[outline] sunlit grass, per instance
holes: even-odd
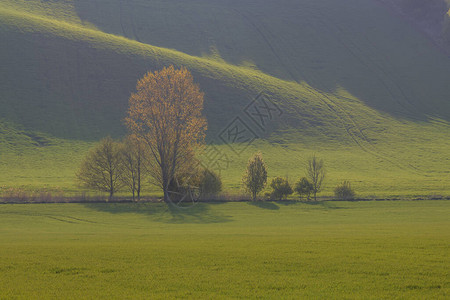
[[[448,169],[448,157],[426,156],[424,153],[447,153],[449,145],[444,143],[409,143],[409,147],[414,147],[420,151],[405,151],[399,154],[397,149],[406,149],[401,145],[378,145],[382,149],[386,149],[382,156],[374,156],[357,147],[346,147],[339,145],[326,145],[311,147],[307,144],[275,144],[265,141],[257,141],[239,155],[235,154],[227,145],[218,145],[219,151],[227,156],[230,165],[222,165],[223,169],[220,172],[224,185],[223,193],[234,195],[243,194],[241,180],[248,158],[257,151],[261,151],[267,163],[269,180],[277,176],[286,176],[292,184],[304,176],[307,159],[314,153],[324,159],[327,172],[321,196],[332,196],[334,187],[345,179],[351,181],[358,197],[437,196],[446,196],[450,194],[450,175]],[[54,140],[52,145],[43,147],[27,144],[21,147],[20,152],[3,148],[3,153],[0,164],[0,181],[4,190],[11,187],[20,187],[26,190],[38,190],[63,191],[67,196],[80,194],[82,191],[76,181],[75,174],[83,157],[94,143],[76,141]],[[144,189],[144,194],[158,195],[160,191],[147,183]],[[204,161],[204,163],[217,171],[214,162]]]
[[[198,57],[174,50],[154,46],[113,34],[103,32],[81,20],[76,13],[73,1],[44,2],[38,1],[5,1],[0,4],[1,30],[10,34],[25,37],[21,41],[33,38],[74,43],[79,47],[93,48],[99,50],[99,57],[106,57],[108,66],[117,62],[117,69],[122,69],[125,61],[137,78],[141,70],[134,65],[157,67],[168,64],[184,65],[194,73],[196,80],[219,83],[222,87],[216,90],[205,83],[207,112],[214,112],[209,115],[209,138],[217,141],[217,134],[236,116],[245,116],[242,110],[261,90],[271,94],[281,107],[284,113],[275,131],[256,142],[240,155],[234,154],[226,144],[217,147],[231,159],[230,166],[221,173],[226,193],[239,194],[242,173],[248,156],[261,149],[269,167],[269,177],[288,176],[292,183],[304,174],[304,166],[308,157],[314,152],[325,160],[328,173],[322,195],[330,196],[335,185],[344,180],[350,180],[360,197],[374,196],[378,197],[448,195],[450,178],[448,169],[450,153],[449,125],[447,121],[434,118],[420,121],[400,118],[376,110],[341,86],[326,92],[318,90],[303,82],[284,80],[251,68],[233,65],[221,58],[220,49],[215,49],[212,57]],[[72,109],[80,99],[72,103],[67,99],[84,98],[78,94],[57,96],[45,100],[47,107],[37,106],[36,95],[30,92],[23,103],[6,97],[1,100],[3,118],[25,123],[26,129],[17,129],[15,124],[0,128],[0,187],[19,187],[30,190],[62,190],[70,195],[80,191],[75,181],[75,173],[83,156],[98,138],[111,134],[118,136],[125,132],[121,121],[126,109],[126,96],[118,103],[105,103],[103,109],[88,109],[76,115]],[[56,52],[46,53],[45,57],[60,54],[59,43],[49,43],[49,49]],[[69,82],[57,81],[54,85],[71,86]],[[49,140],[49,144],[39,145],[40,137]],[[87,70],[98,71],[98,66],[84,66]],[[106,94],[100,96],[108,100],[115,95]],[[223,98],[223,91],[230,92],[231,96]],[[32,133],[30,129],[39,131],[45,133]],[[28,72],[22,72],[25,80]],[[102,115],[104,109],[111,109]],[[80,119],[88,114],[90,118]],[[27,93],[27,89],[19,91]]]
[[[341,202],[327,202],[316,205],[271,203],[252,205],[247,203],[201,204],[189,210],[171,211],[161,204],[90,204],[0,205],[0,296],[8,298],[150,298],[172,298],[176,297],[199,298],[356,298],[360,299],[401,298],[445,298],[450,288],[448,280],[450,225],[448,217],[450,210],[449,201],[384,201],[355,203]]]

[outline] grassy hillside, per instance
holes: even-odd
[[[205,56],[236,65],[252,67],[279,78],[297,82],[306,82],[318,91],[332,92],[341,87],[376,109],[400,116],[424,117],[428,114],[442,114],[448,119],[448,105],[445,97],[450,91],[445,79],[448,75],[449,62],[419,33],[412,29],[408,23],[391,15],[385,7],[372,0],[361,1],[304,0],[300,1],[194,1],[142,1],[76,1],[74,6],[81,20],[92,23],[103,31],[123,36],[149,44],[176,49],[195,56]]]
[[[392,9],[397,14],[409,21],[412,25],[426,36],[438,46],[442,51],[448,55],[450,55],[450,45],[449,41],[450,35],[448,22],[450,3],[448,0],[431,0],[427,1],[413,0],[376,0]]]
[[[0,55],[3,67],[0,72],[0,107],[1,137],[0,185],[59,186],[74,191],[73,171],[91,143],[108,134],[118,137],[125,133],[122,123],[129,95],[133,90],[137,79],[146,72],[169,64],[184,65],[190,69],[206,94],[205,110],[209,123],[208,139],[219,143],[219,149],[232,157],[232,163],[223,175],[227,189],[238,189],[242,166],[252,151],[262,148],[272,166],[272,175],[301,176],[305,157],[314,152],[321,154],[329,164],[329,185],[326,190],[329,194],[334,184],[343,179],[357,180],[364,194],[419,194],[448,193],[448,167],[450,96],[450,61],[420,34],[373,1],[291,1],[279,2],[233,1],[181,1],[167,3],[163,1],[3,1],[0,5]],[[227,145],[221,145],[217,135],[237,116],[242,117],[261,139],[241,155],[234,155]],[[282,117],[272,121],[264,132],[247,119],[243,109],[261,92],[267,94],[283,111]]]
[[[325,298],[379,299],[384,298],[433,299],[447,298],[450,287],[448,280],[449,253],[450,205],[449,201],[383,201],[379,202],[326,202],[319,204],[290,203],[289,205],[269,202],[257,206],[246,203],[200,204],[193,209],[172,211],[162,204],[84,204],[0,205],[0,296],[6,298],[88,298],[149,298],[156,299],[179,298]]]
[[[446,16],[445,16],[443,34],[444,38],[444,42],[447,48],[450,49],[450,8],[449,9]],[[449,6],[450,7],[450,3]]]

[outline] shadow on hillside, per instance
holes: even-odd
[[[190,223],[194,224],[221,223],[232,221],[230,216],[226,216],[217,212],[211,211],[211,206],[216,204],[199,203],[191,207],[181,208],[167,205],[163,203],[86,203],[82,204],[87,208],[101,212],[105,212],[113,214],[140,214],[148,216],[152,221],[177,224],[185,224]]]
[[[254,206],[265,209],[272,210],[279,210],[279,206],[273,202],[257,201],[255,202],[248,202],[248,204]]]
[[[398,25],[397,16],[386,14],[386,10],[377,4],[364,1],[360,4],[321,1],[288,1],[282,5],[275,1],[260,1],[257,6],[249,1],[233,1],[233,11],[228,10],[229,1],[213,1],[201,0],[194,8],[189,1],[180,1],[176,6],[156,1],[116,1],[114,5],[106,1],[90,1],[76,0],[72,2],[79,18],[105,32],[119,35],[139,42],[176,50],[195,56],[211,53],[212,45],[222,60],[237,66],[247,59],[257,69],[277,78],[300,83],[304,82],[323,93],[335,93],[340,87],[364,102],[368,106],[396,117],[426,121],[429,115],[439,115],[448,121],[449,113],[446,104],[446,96],[450,90],[446,80],[449,74],[446,53],[435,52],[435,46],[415,47],[425,41],[421,34],[413,35],[410,28]],[[422,90],[437,86],[436,92],[424,102]],[[441,0],[435,10],[444,16],[448,6]],[[359,14],[348,14],[353,10],[368,13],[362,23]],[[393,28],[399,36],[407,34],[408,39],[396,39],[392,34]],[[403,76],[404,64],[408,65],[410,77]],[[422,59],[410,64],[410,58],[417,56]],[[350,28],[359,28],[364,35],[357,34]],[[216,12],[213,22],[208,14],[212,11]],[[269,19],[262,21],[260,16],[271,15]],[[302,23],[306,17],[309,21],[307,28]],[[346,95],[341,95],[339,100],[347,101]],[[314,37],[310,36],[312,28],[315,32]],[[111,14],[119,17],[110,19]],[[278,32],[274,37],[270,32]],[[212,38],[199,38],[206,35]],[[374,46],[379,43],[384,47]],[[370,30],[375,26],[377,31]],[[169,19],[175,22],[165,22]],[[239,34],[226,34],[231,32]]]

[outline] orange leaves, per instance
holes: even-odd
[[[130,96],[128,115],[125,120],[127,127],[134,136],[145,143],[147,150],[154,158],[161,172],[160,177],[171,179],[177,170],[181,168],[185,158],[191,156],[194,148],[198,143],[202,143],[204,139],[204,133],[207,127],[206,119],[202,115],[204,96],[198,85],[194,83],[192,74],[185,68],[175,69],[172,65],[159,71],[149,72],[137,82],[136,91]]]

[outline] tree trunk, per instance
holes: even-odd
[[[140,199],[141,183],[141,175],[140,164],[140,160],[139,160],[138,164],[138,168],[137,172],[138,170],[137,179],[137,200],[139,203]]]
[[[168,173],[163,170],[162,175],[162,184],[163,188],[164,198],[163,197],[164,202],[169,204],[170,203],[169,194],[169,186],[171,183],[167,174]]]
[[[110,166],[109,170],[110,180],[110,192],[109,201],[111,201],[113,196],[114,190],[113,171],[112,173],[111,163]]]
[[[168,189],[166,188],[164,188],[164,202],[170,204]]]
[[[138,185],[137,192],[137,200],[139,203],[140,199],[140,185]]]

